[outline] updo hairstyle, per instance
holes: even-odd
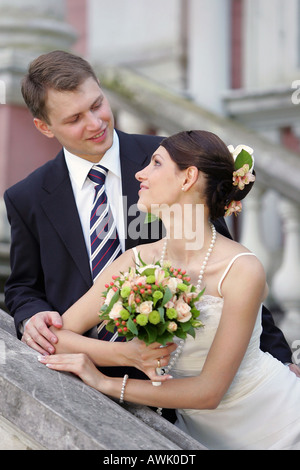
[[[203,190],[206,197],[206,203],[209,209],[211,221],[223,217],[225,213],[225,207],[232,201],[241,201],[248,193],[252,187],[253,183],[247,184],[243,190],[238,189],[238,187],[233,185],[234,160],[232,155],[223,141],[216,135],[210,132],[201,130],[193,130],[180,132],[164,139],[160,145],[164,147],[168,152],[171,158],[177,165],[180,170],[184,170],[191,166],[197,167],[199,171],[205,175],[206,183],[206,188]]]

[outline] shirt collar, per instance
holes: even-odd
[[[73,154],[64,148],[65,159],[68,169],[71,178],[81,190],[87,177],[90,170],[94,164],[93,163]],[[121,178],[121,173],[119,153],[119,139],[117,134],[114,130],[113,142],[112,146],[108,149],[102,158],[98,163],[99,163],[108,169],[108,171],[114,173],[117,177]]]

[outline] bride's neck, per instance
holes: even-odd
[[[165,259],[166,259],[181,266],[189,266],[198,256],[202,257],[207,250],[211,242],[212,232],[211,225],[208,221],[203,225],[200,226],[196,232],[186,233],[186,231],[180,236],[173,231],[168,230],[166,238],[166,250]]]

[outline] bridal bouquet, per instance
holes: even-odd
[[[117,327],[118,335],[125,337],[127,341],[137,337],[142,340],[148,345],[155,342],[165,345],[173,340],[174,335],[184,340],[189,335],[195,337],[195,329],[204,326],[198,318],[200,313],[195,304],[203,293],[198,291],[190,282],[190,278],[184,270],[174,268],[166,261],[162,265],[158,262],[152,265],[147,265],[140,259],[141,267],[129,268],[128,272],[113,277],[111,283],[105,285],[106,290],[103,294],[105,300],[100,312],[100,319],[107,322],[106,329],[113,333]]]

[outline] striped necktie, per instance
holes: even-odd
[[[95,195],[91,213],[90,224],[91,258],[92,274],[94,282],[106,267],[110,265],[121,253],[121,247],[116,226],[109,203],[105,190],[105,181],[108,170],[100,165],[94,165],[88,175],[88,176],[95,186]],[[110,340],[112,334],[106,331],[100,323],[100,332],[98,329],[98,339]]]

